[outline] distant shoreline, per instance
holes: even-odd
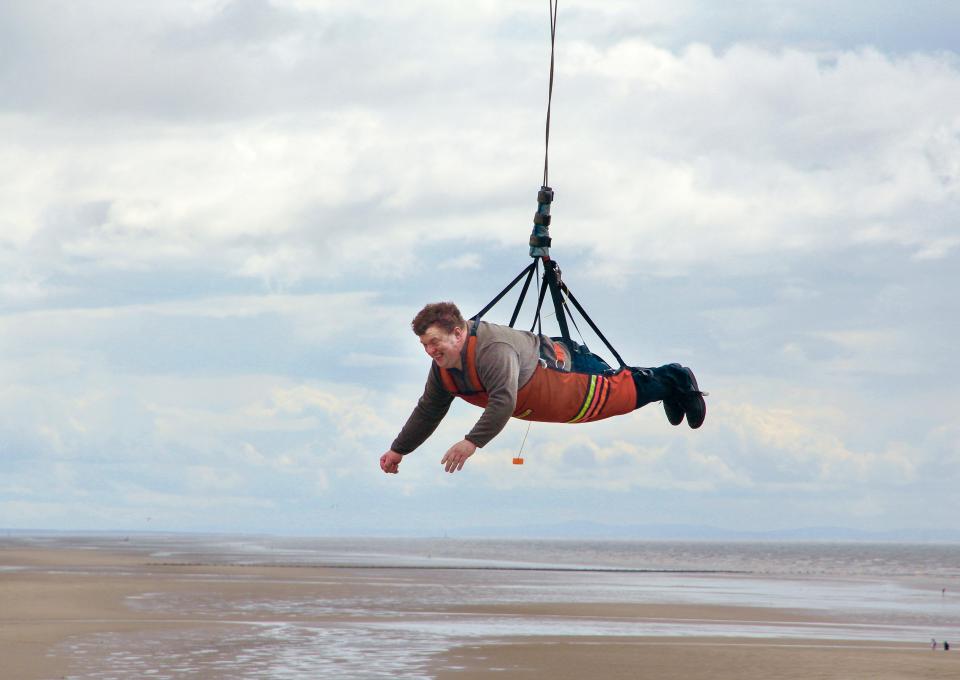
[[[587,540],[612,541],[788,543],[826,543],[934,545],[960,545],[960,530],[940,529],[905,529],[889,531],[874,531],[837,527],[813,527],[785,530],[745,531],[706,526],[674,525],[607,525],[596,523],[575,522],[546,525],[454,528],[441,533],[393,529],[389,532],[365,532],[313,535],[293,533],[272,533],[208,530],[118,529],[101,530],[0,527],[0,536],[36,537],[51,536],[99,537],[170,536],[299,539],[312,540],[361,540],[365,539],[404,540],[487,540],[582,541]]]

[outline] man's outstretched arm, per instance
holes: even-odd
[[[454,397],[442,388],[432,370],[428,377],[424,392],[400,433],[391,445],[390,449],[380,457],[381,468],[385,473],[396,474],[403,455],[411,452],[421,445],[434,431],[448,411]]]

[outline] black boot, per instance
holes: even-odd
[[[656,401],[662,401],[669,422],[674,425],[679,425],[686,418],[689,426],[694,429],[700,427],[704,421],[706,410],[705,403],[703,399],[704,393],[700,392],[695,377],[690,369],[675,363],[653,368],[631,367],[637,395],[636,409]]]
[[[678,400],[686,416],[689,427],[693,429],[699,428],[704,423],[706,412],[706,406],[704,398],[705,393],[700,391],[695,377],[691,369],[687,367],[682,367],[681,370],[685,375],[688,380],[688,384],[680,388],[680,394]]]
[[[664,398],[662,402],[667,417],[670,424],[676,426],[681,424],[685,415],[685,411],[681,403],[673,399],[668,398]]]
[[[705,393],[700,391],[696,378],[690,369],[674,363],[659,367],[653,370],[665,388],[665,394],[661,397],[668,420],[674,425],[679,425],[685,417],[689,426],[693,429],[699,428],[703,424],[706,413],[706,407],[704,399]]]

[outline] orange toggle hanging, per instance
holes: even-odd
[[[514,465],[520,465],[524,464],[524,459],[521,457],[513,457],[512,461]]]

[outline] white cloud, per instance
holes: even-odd
[[[600,247],[602,255],[638,268],[643,263],[675,271],[705,261],[714,264],[775,253],[782,259],[792,253],[843,250],[865,239],[923,249],[951,234],[957,211],[957,185],[940,160],[932,161],[929,149],[955,126],[960,109],[944,100],[944,93],[960,89],[960,73],[951,57],[930,55],[890,58],[870,50],[838,52],[826,61],[819,52],[776,51],[736,46],[721,54],[699,45],[674,54],[638,39],[606,47],[580,46],[574,61],[578,86],[590,81],[591,96],[576,98],[571,120],[591,120],[592,126],[578,125],[575,133],[557,116],[558,138],[571,141],[556,144],[558,175],[572,178],[572,187],[590,197],[579,203],[576,217],[589,227],[576,236]],[[627,230],[615,214],[629,215]]]
[[[890,443],[885,450],[877,452],[851,449],[843,439],[842,428],[836,425],[841,414],[830,409],[804,407],[760,409],[748,404],[724,405],[719,416],[722,426],[737,434],[738,446],[727,454],[734,458],[737,467],[754,470],[755,482],[761,484],[772,481],[786,487],[796,483],[827,488],[867,485],[873,483],[888,485],[909,484],[917,479],[917,451],[900,443]]]
[[[458,257],[442,262],[439,266],[440,269],[450,269],[460,271],[477,271],[482,269],[482,260],[478,253],[466,253]]]
[[[940,55],[887,56],[870,49],[822,52],[735,46],[721,53],[699,44],[674,52],[632,36],[607,45],[573,41],[561,55],[553,124],[552,167],[558,194],[554,234],[560,246],[589,249],[605,260],[604,275],[645,268],[680,274],[703,264],[730,268],[743,259],[842,250],[861,243],[896,243],[922,258],[943,257],[957,246],[952,227],[958,215],[958,176],[949,150],[959,144],[960,74],[953,59]],[[459,84],[455,102],[442,108],[413,92],[389,105],[330,100],[318,111],[255,112],[241,119],[190,122],[144,118],[62,120],[14,114],[3,117],[3,239],[12,254],[31,254],[36,271],[20,272],[29,281],[81,266],[125,270],[189,266],[261,281],[278,290],[305,280],[343,277],[373,262],[373,275],[390,277],[408,271],[425,242],[452,240],[471,232],[491,243],[523,243],[530,208],[520,187],[535,185],[541,148],[542,100],[532,97],[516,102],[488,101]],[[460,69],[440,71],[437,93],[484,56],[466,51]],[[497,59],[526,61],[528,47],[510,43]],[[389,64],[399,74],[419,57],[408,53]],[[464,266],[476,266],[477,255],[465,253]]]
[[[375,464],[419,395],[426,362],[407,328],[422,300],[456,296],[466,307],[497,291],[506,247],[523,259],[541,170],[547,58],[546,8],[538,2],[415,3],[225,0],[137,5],[104,1],[91,6],[7,2],[0,9],[0,206],[0,431],[11,517],[56,517],[62,505],[41,500],[44,480],[55,479],[49,498],[110,498],[90,511],[94,524],[125,503],[147,502],[159,509],[276,508],[293,495],[431,503],[464,481],[437,473],[439,456],[471,427],[479,412],[456,407],[425,448],[404,464],[401,482],[376,474]],[[958,403],[944,376],[956,372],[951,291],[956,289],[960,176],[960,67],[935,38],[944,17],[900,12],[887,24],[860,3],[751,4],[721,11],[705,2],[569,2],[561,10],[551,141],[555,253],[591,310],[621,350],[690,363],[712,383],[709,422],[697,433],[666,427],[658,405],[613,422],[580,428],[537,427],[524,468],[509,465],[523,432],[512,427],[469,464],[480,488],[601,491],[627,505],[635,490],[694,495],[783,493],[810,512],[802,496],[851,489],[850,512],[880,517],[884,488],[930,488],[957,453],[949,423]],[[130,486],[103,484],[112,475],[130,478]],[[862,39],[869,24],[880,42]]]

